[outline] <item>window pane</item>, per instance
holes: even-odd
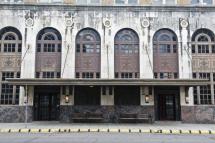
[[[77,0],[76,3],[79,4],[87,4],[87,0]]]
[[[136,0],[128,0],[128,4],[137,4],[139,2]]]
[[[116,4],[125,4],[125,0],[116,0],[116,2],[115,0]]]

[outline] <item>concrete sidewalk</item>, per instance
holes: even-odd
[[[118,132],[130,132],[134,131],[136,132],[157,133],[173,133],[171,132],[180,133],[184,133],[182,132],[200,134],[204,133],[211,134],[215,134],[215,124],[186,124],[179,122],[167,122],[169,121],[161,122],[156,122],[153,124],[148,124],[132,123],[128,124],[116,123],[109,124],[103,123],[66,123],[52,122],[48,121],[50,122],[35,122],[24,124],[26,123],[0,123],[0,132],[31,132],[34,130],[36,134],[36,132],[43,132],[41,131],[48,132],[63,132],[61,131],[68,132],[73,131],[75,132],[88,131],[93,131]]]

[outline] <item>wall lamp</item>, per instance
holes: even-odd
[[[65,98],[65,103],[69,103],[69,95],[66,95]]]
[[[149,103],[149,95],[145,95],[145,103]]]

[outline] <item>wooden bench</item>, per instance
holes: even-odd
[[[79,121],[77,122],[87,121],[85,122],[94,121],[102,121],[104,119],[102,114],[100,113],[93,113],[87,112],[85,113],[75,113],[72,115],[72,119],[74,122]]]
[[[139,122],[148,121],[148,123],[152,123],[152,116],[149,114],[144,114],[130,113],[120,113],[119,118],[120,122],[137,122],[135,123]]]

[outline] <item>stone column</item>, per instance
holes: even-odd
[[[114,87],[110,86],[102,86],[101,89],[101,105],[114,105]]]
[[[141,106],[146,105],[154,105],[154,91],[152,87],[146,86],[141,86],[140,89],[140,105],[143,105]],[[152,92],[150,94],[149,89],[150,88],[152,88]],[[146,96],[148,96],[148,104],[146,101]]]
[[[74,86],[61,86],[60,97],[60,105],[74,105]],[[67,99],[65,98],[68,98],[68,102],[66,102]]]
[[[112,35],[112,29],[111,25],[112,21],[111,18],[104,18],[103,21],[103,26],[101,38],[101,78],[110,79],[110,78],[114,78],[114,38],[112,38],[116,35]],[[110,22],[110,26],[105,26],[104,23],[106,22]]]
[[[142,24],[141,31],[141,35],[139,36],[140,40],[139,50],[140,56],[139,60],[140,74],[140,78],[145,78],[150,79],[148,78],[153,78],[153,48],[151,38],[149,42],[149,34],[150,36],[149,29],[150,23],[148,19],[146,18],[145,18],[141,20],[141,26]]]
[[[194,94],[189,94],[190,88],[189,87],[181,86],[180,87],[180,102],[181,106],[192,106],[193,104],[193,96],[192,95]]]
[[[179,78],[182,79],[187,79],[192,78],[192,68],[191,63],[192,61],[191,48],[189,48],[188,37],[188,29],[187,31],[188,24],[187,20],[183,19],[180,19],[180,23],[181,29],[179,34],[181,38],[181,40],[178,36],[178,43],[179,41],[178,47],[179,51],[178,49],[179,63]],[[179,46],[181,45],[181,47]],[[181,44],[180,43],[181,41]],[[180,51],[181,50],[183,51]]]
[[[75,33],[73,27],[69,27],[68,25],[65,30],[65,35],[62,35],[62,48],[61,69],[61,77],[64,78],[75,78]]]
[[[214,104],[215,104],[214,101],[214,86],[213,77],[213,73],[210,73],[210,80],[211,94],[211,103]]]
[[[34,78],[35,76],[35,62],[36,50],[36,46],[35,41],[36,43],[36,37],[37,33],[36,33],[34,28],[32,26],[34,25],[27,25],[29,26],[25,26],[25,31],[23,36],[22,47],[22,53],[21,70],[21,78]],[[24,105],[24,100],[25,92],[23,87],[20,87],[20,91],[19,102],[20,105]],[[33,41],[35,42],[32,42]]]

